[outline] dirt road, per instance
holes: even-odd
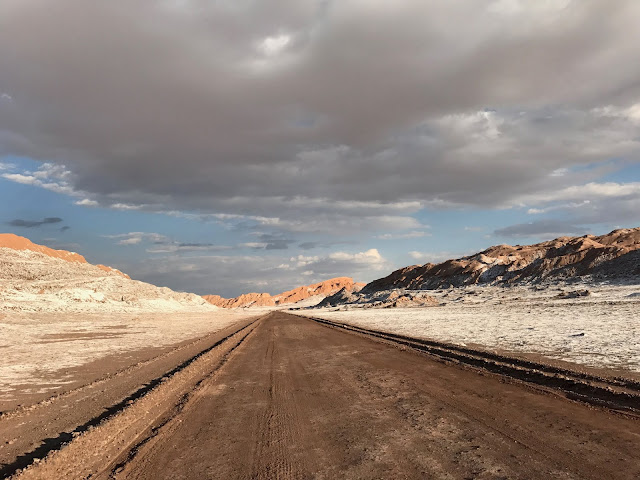
[[[84,447],[67,458],[79,463],[102,456],[102,465],[91,478],[144,479],[278,479],[335,478],[534,479],[640,479],[640,419],[571,401],[489,373],[481,374],[470,368],[447,364],[417,352],[284,313],[272,313],[246,328],[216,370],[183,393],[180,406],[154,420],[155,426],[124,443],[117,454],[88,437]],[[65,478],[73,476],[59,466],[69,461],[62,455],[56,460],[24,471],[23,478]],[[117,431],[107,425],[93,433],[105,439]]]

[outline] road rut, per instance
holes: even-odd
[[[191,479],[199,478],[250,479],[423,478],[446,479],[556,478],[561,479],[640,479],[640,422],[635,418],[545,394],[494,374],[484,374],[459,366],[449,365],[414,352],[277,311],[260,320],[255,329],[213,379],[205,383],[182,409],[117,468],[104,473],[108,477],[120,479]]]

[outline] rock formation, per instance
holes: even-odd
[[[589,275],[593,280],[611,278],[621,279],[628,278],[640,278],[640,228],[616,230],[606,235],[599,236],[587,235],[580,237],[562,237],[549,241],[527,246],[517,246],[502,245],[494,246],[474,255],[450,260],[437,264],[416,265],[402,268],[385,277],[368,284],[360,291],[364,294],[393,289],[426,290],[477,284],[511,284],[576,278]]]
[[[204,298],[214,305],[226,308],[230,308],[254,306],[272,306],[295,303],[316,296],[324,296],[331,295],[343,289],[348,292],[358,291],[365,284],[354,282],[353,278],[345,277],[338,277],[307,286],[302,286],[273,296],[267,293],[250,293],[241,295],[237,297],[228,299],[215,295],[205,295]]]
[[[35,244],[28,239],[14,234],[8,233],[4,234],[0,234],[0,247],[9,248],[16,250],[28,250],[41,253],[54,258],[59,258],[69,262],[82,263],[87,263],[86,259],[81,255],[74,252],[70,252],[63,250],[55,250],[42,245]]]
[[[439,305],[439,301],[423,292],[405,292],[397,289],[378,292],[371,294],[363,294],[361,292],[349,292],[343,289],[333,295],[327,297],[315,306],[308,308],[313,308],[334,307],[344,305],[349,305],[364,308],[373,308],[420,307],[435,306]]]
[[[10,248],[14,250],[27,250],[41,253],[53,258],[58,258],[70,262],[87,264],[86,259],[80,254],[63,250],[57,250],[41,245],[35,244],[28,239],[14,234],[6,233],[8,234],[0,234],[0,248]],[[99,264],[95,266],[106,272],[115,273],[126,278],[131,277],[117,269]]]
[[[217,309],[201,297],[193,294],[178,292],[131,279],[125,274],[116,269],[102,265],[91,265],[82,255],[35,244],[28,239],[11,234],[0,234],[0,312],[20,313],[25,312],[76,312],[105,314],[120,312],[205,312]]]

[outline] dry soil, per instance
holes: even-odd
[[[127,430],[127,408],[43,461],[24,471],[20,478],[87,478],[148,479],[298,479],[423,478],[446,479],[640,479],[640,422],[637,417],[579,403],[511,379],[440,361],[421,353],[285,313],[273,312],[242,328],[180,373],[186,375],[178,386],[173,378],[132,404],[130,412],[137,420],[152,408],[144,403],[165,388],[173,388],[176,401],[170,409],[163,402],[149,419],[151,428]]]

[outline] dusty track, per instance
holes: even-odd
[[[75,437],[121,411],[195,361],[253,323],[256,316],[242,321],[194,341],[184,343],[173,350],[129,366],[84,385],[30,406],[2,413],[0,417],[0,479],[5,477],[41,459],[51,452],[58,450]]]
[[[81,468],[90,463],[92,478],[145,479],[168,478],[281,478],[432,478],[443,479],[480,478],[636,479],[640,477],[640,422],[635,418],[550,395],[499,375],[448,363],[384,340],[344,331],[285,313],[272,313],[220,345],[183,370],[184,379],[173,378],[141,398],[114,418],[108,419],[38,465],[25,471],[22,478],[83,478],[89,472]],[[152,415],[146,402],[170,387],[174,395],[161,394],[166,399]],[[147,428],[130,428],[133,421],[147,423]],[[614,387],[633,391],[628,384]]]
[[[502,355],[487,351],[477,350],[456,345],[416,338],[334,322],[325,319],[313,318],[311,319],[324,325],[349,331],[379,339],[416,350],[445,361],[450,361],[469,366],[541,387],[547,391],[561,394],[571,399],[633,414],[640,414],[640,382],[631,379],[608,376],[600,376],[550,365]]]

